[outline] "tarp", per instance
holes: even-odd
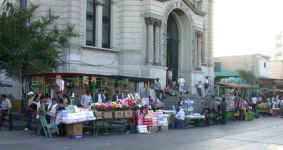
[[[215,72],[215,76],[218,77],[239,77],[240,76],[239,72]]]
[[[14,87],[12,85],[3,83],[0,82],[0,87]]]
[[[220,83],[222,82],[218,83],[217,84],[225,86],[233,87],[238,88],[255,88],[257,87],[252,85],[246,84],[232,83]]]

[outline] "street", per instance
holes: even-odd
[[[10,132],[5,130],[0,132],[0,150],[15,150],[19,149],[24,150],[77,150],[81,149],[112,150],[165,150],[237,150],[283,150],[283,125],[282,127],[283,119],[278,118],[266,117],[250,121],[232,121],[225,125],[219,125],[207,127],[195,128],[180,130],[170,130],[168,132],[149,134],[110,135],[94,137],[88,136],[80,140],[72,140],[64,137],[49,139],[28,134],[22,131],[16,131]]]

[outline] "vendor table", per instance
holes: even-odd
[[[201,120],[202,122],[205,118],[205,116],[201,115],[195,116],[197,115],[186,115],[185,118],[185,126],[188,126],[189,124],[193,124],[193,126],[199,127],[201,123]]]
[[[110,131],[112,131],[117,130],[122,132],[126,132],[128,128],[132,130],[134,130],[135,126],[130,123],[130,119],[128,118],[124,118],[120,119],[102,119],[96,120],[93,122],[94,128],[94,136],[97,136],[99,132],[103,132],[110,133]]]

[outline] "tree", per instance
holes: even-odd
[[[0,14],[0,71],[4,71],[8,77],[13,77],[22,80],[24,75],[30,73],[35,73],[52,72],[64,63],[63,56],[63,50],[68,43],[68,39],[77,35],[74,31],[74,26],[70,25],[66,25],[64,29],[59,30],[55,23],[55,21],[60,17],[49,14],[48,16],[44,16],[38,19],[35,19],[34,14],[39,6],[37,5],[32,5],[28,8],[22,9],[16,6],[16,5],[5,0],[1,7]]]
[[[257,80],[257,79],[253,72],[249,71],[239,70],[241,71],[238,71],[240,75],[241,78],[248,82],[248,83],[253,85],[256,84]]]

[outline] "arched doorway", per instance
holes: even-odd
[[[177,80],[178,78],[179,58],[179,35],[178,26],[176,20],[176,19],[172,13],[169,14],[169,15],[167,23],[167,66],[172,72],[172,78],[173,80]]]

